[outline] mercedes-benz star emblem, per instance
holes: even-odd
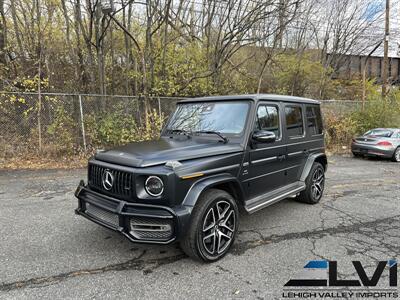
[[[102,176],[102,181],[103,187],[107,190],[111,190],[112,186],[113,186],[114,178],[112,174],[109,170],[105,170]]]

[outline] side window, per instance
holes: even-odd
[[[273,105],[260,105],[257,111],[257,115],[255,125],[255,130],[261,130],[270,131],[274,132],[277,138],[279,139],[280,135],[279,116],[278,107]]]
[[[323,132],[323,126],[321,114],[320,109],[318,106],[307,106],[306,110],[307,122],[307,126],[311,134],[311,135],[315,135],[322,134]]]
[[[303,117],[302,112],[302,108],[299,106],[286,106],[285,108],[286,124],[288,135],[290,137],[302,136],[304,133]]]

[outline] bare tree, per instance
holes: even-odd
[[[259,92],[269,89],[268,71],[280,53],[293,54],[300,60],[311,51],[319,52],[318,58],[325,67],[328,77],[330,68],[338,72],[345,62],[346,55],[360,50],[363,43],[366,47],[377,42],[360,43],[367,30],[374,24],[374,20],[362,17],[372,0],[153,0],[115,0],[115,12],[104,13],[100,0],[41,0],[39,6],[35,6],[36,0],[0,0],[0,48],[2,60],[6,49],[17,54],[15,78],[19,79],[37,74],[38,53],[37,46],[40,38],[43,78],[49,79],[53,89],[105,94],[110,92],[143,95],[145,99],[151,93],[170,95],[190,95],[233,92],[237,91],[233,77],[238,78],[247,84],[246,89]],[[40,18],[42,35],[37,35],[37,26]],[[324,84],[325,76],[321,80],[321,96]]]
[[[339,71],[345,62],[346,55],[364,51],[369,46],[375,43],[375,41],[366,44],[362,43],[364,35],[369,28],[375,23],[364,15],[373,1],[369,0],[365,1],[357,0],[333,0],[329,1],[320,1],[320,7],[325,6],[324,14],[321,14],[321,18],[317,22],[316,29],[318,25],[325,29],[316,35],[317,41],[321,47],[321,60],[325,67],[331,66],[335,72]]]
[[[6,20],[4,10],[4,0],[0,0],[0,64],[5,64],[6,62],[6,37],[7,33],[6,26]]]

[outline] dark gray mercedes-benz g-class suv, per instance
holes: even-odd
[[[98,153],[89,160],[87,185],[81,181],[74,195],[79,199],[76,213],[94,222],[119,232],[134,242],[164,244],[179,241],[184,252],[192,257],[206,261],[215,261],[226,254],[233,242],[238,229],[239,208],[252,213],[286,198],[295,197],[300,201],[311,204],[318,203],[323,194],[327,159],[325,154],[323,128],[319,102],[303,98],[273,95],[243,95],[239,96],[224,96],[189,99],[178,102],[176,110],[169,119],[158,140],[130,144]]]

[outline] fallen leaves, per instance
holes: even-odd
[[[66,156],[58,158],[43,157],[37,156],[30,156],[26,157],[22,155],[21,157],[16,157],[9,159],[4,160],[0,160],[0,170],[5,170],[28,169],[68,169],[85,168],[87,165],[88,157],[82,156],[83,155],[75,156]]]

